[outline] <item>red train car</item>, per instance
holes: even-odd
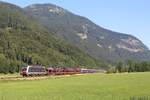
[[[80,68],[53,68],[49,67],[51,68],[47,68],[47,71],[48,75],[67,75],[78,74],[82,71],[81,70]]]

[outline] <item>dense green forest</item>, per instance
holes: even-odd
[[[19,72],[20,68],[24,65],[29,64],[41,64],[47,66],[54,65],[52,66],[57,66],[78,67],[99,67],[103,65],[98,61],[94,59],[74,46],[73,46],[58,38],[53,35],[34,20],[30,19],[22,9],[16,6],[10,4],[0,3],[0,73],[10,73]]]

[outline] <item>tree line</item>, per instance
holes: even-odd
[[[125,62],[120,61],[114,65],[114,67],[109,68],[107,72],[108,73],[115,73],[130,72],[143,72],[150,71],[150,62],[145,61],[141,62],[131,61],[133,60],[127,60],[129,61]]]

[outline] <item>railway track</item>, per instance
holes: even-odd
[[[66,77],[75,76],[82,75],[86,75],[84,74],[78,74],[74,75],[60,75],[52,76],[54,75],[50,76],[43,76],[29,77],[15,76],[2,76],[0,77],[0,81],[3,80],[9,81],[14,80],[39,80],[53,78],[54,79]]]

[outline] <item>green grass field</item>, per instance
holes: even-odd
[[[52,78],[44,80],[36,80],[28,81],[30,80],[24,81],[0,81],[0,100],[129,100],[133,97],[138,98],[142,97],[149,98],[150,96],[150,73],[146,72],[148,73],[136,73],[126,74],[128,73],[120,74],[93,74],[77,76],[64,77],[60,78]],[[147,99],[141,99],[144,100],[149,100]]]

